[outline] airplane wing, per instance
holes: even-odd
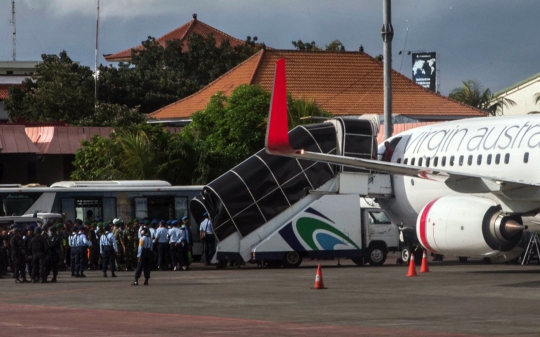
[[[380,172],[408,176],[437,181],[444,183],[451,189],[460,193],[488,193],[501,194],[514,200],[540,200],[540,185],[498,177],[487,176],[454,171],[413,166],[388,162],[306,151],[302,149],[294,149],[289,142],[288,129],[285,66],[285,60],[281,59],[277,61],[265,145],[266,152],[273,155],[277,155],[346,166],[367,169]]]

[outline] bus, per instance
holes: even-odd
[[[21,185],[0,186],[0,216],[9,216],[38,213],[62,213],[65,219],[73,221],[79,219],[83,220],[101,218],[105,221],[120,219],[125,222],[137,219],[179,220],[186,215],[191,219],[193,238],[193,255],[201,255],[201,250],[198,233],[198,225],[191,216],[188,205],[189,201],[201,193],[203,186],[173,186],[166,181],[154,180],[145,180],[135,181],[120,180],[116,181],[65,181],[54,183],[49,187],[37,184],[23,186]]]

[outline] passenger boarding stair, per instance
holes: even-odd
[[[324,195],[331,194],[354,194],[362,196],[392,198],[391,180],[389,175],[352,168],[271,155],[262,150],[205,186],[201,194],[190,202],[191,211],[198,225],[203,219],[203,213],[208,211],[218,243],[213,261],[249,261],[251,257],[251,249],[281,227],[294,216]],[[359,118],[338,118],[322,123],[299,126],[289,132],[289,140],[294,147],[316,152],[336,154],[369,159],[376,157],[377,145],[376,137],[379,129],[378,116],[366,115]]]

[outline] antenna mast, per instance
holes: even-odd
[[[15,13],[15,0],[12,0],[12,21],[11,19],[12,27],[12,35],[13,43],[12,41],[13,47],[12,55],[13,61],[16,61],[16,32]]]
[[[100,0],[97,0],[97,13],[96,24],[95,51],[95,66],[94,70],[95,88],[95,107],[97,107],[98,97],[99,82],[98,77],[99,76],[98,69],[98,48],[99,26],[99,16]]]

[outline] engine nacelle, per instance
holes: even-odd
[[[441,254],[461,256],[482,255],[492,254],[501,251],[505,252],[511,250],[517,246],[521,238],[524,228],[521,217],[504,215],[501,206],[491,200],[473,196],[445,196],[431,202],[424,207],[418,216],[416,229],[419,241],[427,250]]]

